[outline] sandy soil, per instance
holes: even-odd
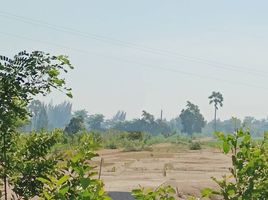
[[[152,151],[129,152],[125,152],[118,150],[102,150],[98,152],[100,156],[95,161],[97,166],[101,157],[104,161],[101,177],[105,184],[105,189],[108,191],[116,191],[125,192],[130,191],[134,188],[138,188],[139,186],[156,188],[162,184],[171,185],[178,188],[179,193],[186,195],[199,195],[202,188],[207,187],[216,187],[215,183],[209,177],[220,177],[228,172],[228,169],[231,164],[231,158],[223,154],[217,149],[208,148],[196,151],[172,144],[159,144],[154,146]]]

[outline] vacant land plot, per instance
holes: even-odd
[[[231,164],[231,160],[229,156],[223,154],[218,150],[214,148],[204,148],[201,150],[188,150],[188,148],[184,146],[171,144],[159,144],[154,146],[151,151],[129,152],[125,152],[118,150],[102,150],[98,152],[100,156],[98,159],[99,160],[101,156],[104,160],[101,178],[104,182],[107,191],[118,191],[125,192],[130,191],[134,188],[138,188],[139,186],[156,188],[162,184],[167,184],[178,188],[179,193],[186,195],[199,195],[202,188],[207,187],[215,187],[214,182],[210,179],[212,176],[216,177],[220,177],[224,174],[228,173],[228,169]]]

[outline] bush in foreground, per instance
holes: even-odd
[[[213,195],[219,196],[227,200],[243,200],[250,199],[255,200],[260,199],[267,199],[268,195],[268,133],[264,133],[264,139],[257,143],[252,141],[250,133],[241,129],[236,132],[232,135],[225,135],[219,131],[216,135],[222,143],[222,147],[224,154],[232,154],[232,163],[233,167],[230,170],[231,175],[225,175],[221,181],[215,178],[212,179],[218,184],[220,190],[215,190],[208,188],[204,189],[202,192],[203,197],[209,197]]]

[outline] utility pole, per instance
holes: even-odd
[[[161,113],[160,118],[162,122],[163,116],[163,110],[161,108]]]

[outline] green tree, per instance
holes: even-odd
[[[188,101],[187,102],[186,109],[184,109],[182,110],[180,115],[182,126],[182,132],[192,135],[194,132],[199,133],[201,132],[206,123],[204,118],[202,114],[201,114],[198,106]]]
[[[215,92],[213,91],[211,95],[207,98],[209,98],[209,104],[214,104],[214,130],[216,133],[217,129],[216,124],[217,124],[216,120],[217,116],[215,115],[217,115],[217,111],[220,105],[221,108],[223,105],[223,97],[221,93],[219,92]]]
[[[87,122],[90,129],[93,130],[102,130],[102,124],[104,121],[104,115],[100,114],[96,114],[94,115],[90,115],[88,119],[88,122]]]
[[[88,112],[84,109],[80,110],[78,110],[74,112],[73,116],[75,117],[79,117],[80,116],[85,120],[87,120],[88,116]]]
[[[29,104],[28,108],[31,115],[31,122],[30,120],[31,130],[32,130],[36,128],[37,120],[40,110],[40,108],[42,104],[39,100],[34,100]]]
[[[44,103],[42,103],[38,100],[33,100],[28,107],[29,110],[31,114],[31,123],[30,121],[31,126],[31,130],[36,129],[34,130],[47,129],[48,127],[48,118],[46,110],[46,107]]]
[[[154,116],[153,115],[149,113],[144,110],[142,112],[142,120],[146,121],[147,122],[152,124],[154,121]]]
[[[54,105],[51,103],[48,105],[46,107],[48,117],[49,125],[49,129],[51,130],[55,128],[63,128],[69,123],[71,118],[72,118],[72,104],[69,102],[62,102],[64,103],[59,103],[61,104]]]
[[[27,109],[28,104],[32,101],[33,97],[37,95],[43,95],[45,96],[50,93],[53,88],[66,92],[67,95],[71,97],[70,89],[65,86],[65,80],[59,76],[63,72],[67,72],[67,68],[73,68],[66,56],[50,56],[50,55],[40,51],[36,51],[29,53],[23,51],[11,58],[4,56],[0,56],[0,124],[1,154],[0,162],[1,164],[1,177],[4,183],[5,199],[6,200],[8,199],[7,194],[7,180],[9,169],[9,158],[13,156],[9,153],[9,149],[13,146],[10,142],[11,135],[16,131],[17,125],[16,121],[19,119],[25,120],[30,114]]]
[[[73,117],[70,121],[70,122],[66,127],[64,131],[69,134],[74,134],[85,129],[84,122],[84,118],[81,116],[76,116],[78,117]]]
[[[125,121],[126,117],[126,112],[122,111],[119,111],[116,113],[117,114],[113,116],[112,121],[115,122],[120,122]]]
[[[48,120],[47,113],[45,107],[45,106],[43,103],[40,109],[40,112],[38,116],[37,122],[37,126],[36,128],[37,130],[46,129],[48,128]]]
[[[59,143],[62,136],[62,131],[55,129],[52,133],[40,132],[41,133],[33,132],[29,134],[18,134],[13,137],[14,143],[16,150],[14,157],[12,161],[13,172],[12,177],[10,180],[12,184],[13,188],[12,189],[19,198],[17,199],[31,199],[39,195],[42,191],[44,186],[37,178],[46,176],[53,173],[58,161],[57,155],[56,155],[50,151]]]

